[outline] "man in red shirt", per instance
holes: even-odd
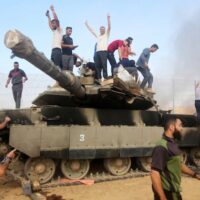
[[[121,48],[119,47],[126,46],[127,46],[127,44],[132,42],[133,38],[129,37],[125,40],[116,40],[112,42],[108,45],[108,59],[111,66],[111,72],[113,76],[113,70],[116,66],[117,68],[117,64],[114,54],[115,51],[118,50],[119,58],[120,59],[122,58],[121,55],[122,57],[121,52]]]

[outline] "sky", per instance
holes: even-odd
[[[17,29],[30,38],[31,38],[36,48],[50,58],[52,38],[52,33],[48,26],[47,19],[45,15],[46,10],[49,9],[50,5],[54,5],[57,14],[61,25],[64,31],[66,26],[73,26],[73,31],[72,36],[74,43],[80,46],[73,52],[78,54],[85,59],[92,61],[94,46],[96,40],[92,34],[87,30],[84,23],[87,19],[91,27],[98,32],[101,25],[107,26],[106,16],[109,13],[111,17],[111,30],[109,42],[118,39],[124,39],[130,36],[134,38],[132,48],[136,55],[133,59],[137,59],[143,49],[150,46],[154,43],[159,44],[159,50],[151,56],[149,65],[155,78],[166,79],[171,79],[175,78],[197,80],[200,72],[199,63],[199,57],[200,27],[200,1],[178,0],[97,0],[75,0],[71,1],[67,0],[36,0],[32,1],[28,0],[7,0],[1,2],[1,17],[0,40],[0,74],[6,74],[12,69],[14,61],[19,61],[21,68],[28,74],[41,74],[43,73],[27,62],[18,58],[10,59],[11,51],[4,46],[4,36],[7,31],[11,29]]]

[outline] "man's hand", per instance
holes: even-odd
[[[9,152],[6,156],[10,159],[12,160],[15,156],[15,153],[16,149],[13,149],[13,150]]]
[[[54,6],[52,5],[51,4],[50,9],[53,13],[54,9]]]
[[[72,45],[72,48],[73,50],[77,48],[79,46],[77,45]]]
[[[107,17],[108,18],[110,19],[110,14],[108,12]]]
[[[4,120],[6,123],[10,122],[11,120],[11,118],[7,116],[6,116]]]
[[[49,10],[47,10],[45,14],[48,18],[50,17],[49,12]]]

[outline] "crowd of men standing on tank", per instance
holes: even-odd
[[[159,48],[157,44],[153,44],[150,48],[145,48],[139,57],[136,65],[134,60],[130,60],[129,56],[137,55],[131,50],[131,46],[133,39],[132,37],[128,37],[124,40],[115,40],[108,44],[108,42],[111,30],[111,23],[110,16],[108,13],[107,18],[107,29],[103,26],[100,27],[100,34],[97,34],[89,24],[86,20],[85,25],[92,34],[96,39],[95,49],[94,54],[94,62],[90,62],[86,63],[86,68],[90,69],[94,72],[95,76],[96,82],[100,83],[102,79],[102,73],[104,79],[108,79],[107,63],[107,59],[111,66],[111,72],[112,76],[117,73],[120,65],[121,65],[138,81],[138,72],[139,70],[144,78],[140,85],[141,89],[144,89],[147,84],[146,90],[149,92],[154,93],[152,89],[153,77],[148,64],[150,56],[150,54],[154,52]],[[48,21],[49,26],[53,33],[53,39],[52,46],[51,59],[54,63],[57,66],[63,71],[67,70],[69,71],[73,71],[73,66],[80,67],[83,61],[81,57],[72,51],[78,47],[78,45],[74,45],[73,40],[71,36],[72,32],[72,27],[67,26],[66,31],[64,35],[57,15],[53,6],[50,6],[51,14],[53,15],[53,19],[51,19],[49,10],[47,10],[46,14]],[[15,101],[15,107],[20,108],[21,103],[21,99],[23,87],[23,83],[28,79],[24,71],[19,68],[19,63],[14,61],[14,69],[10,71],[6,85],[7,88],[10,82],[12,82],[12,87],[13,97]],[[118,51],[119,59],[118,63],[114,55],[115,51]]]
[[[139,58],[137,62],[137,69],[134,60],[129,60],[129,56],[137,55],[131,50],[131,46],[133,39],[132,37],[128,37],[124,40],[116,40],[108,44],[108,42],[111,30],[111,23],[110,16],[108,13],[107,18],[107,29],[103,26],[100,27],[100,34],[97,34],[89,24],[87,21],[85,23],[86,27],[92,34],[96,39],[95,49],[94,56],[94,65],[93,69],[95,72],[95,77],[100,83],[102,78],[102,73],[104,79],[108,79],[107,63],[107,59],[110,63],[111,67],[111,72],[112,76],[116,73],[119,65],[121,64],[129,73],[135,77],[136,81],[138,77],[137,70],[140,71],[144,78],[140,86],[143,90],[148,82],[147,89],[149,92],[153,92],[152,90],[153,76],[148,65],[150,54],[154,52],[159,48],[157,44],[154,44],[149,48],[144,49]],[[49,6],[53,16],[53,19],[51,19],[49,10],[47,10],[46,15],[47,16],[50,29],[53,31],[53,38],[51,58],[55,65],[59,66],[61,70],[68,70],[73,71],[73,65],[79,66],[81,65],[82,59],[78,55],[73,53],[73,50],[79,46],[74,44],[71,36],[72,32],[72,27],[66,27],[66,33],[63,35],[59,20],[57,15],[53,6]],[[118,49],[119,58],[119,62],[117,62],[114,53]],[[74,62],[78,57],[81,62]]]

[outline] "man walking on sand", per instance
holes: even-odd
[[[181,172],[199,180],[200,180],[200,175],[195,172],[186,166],[185,164],[181,163],[181,155],[182,153],[177,144],[176,141],[181,139],[182,123],[180,119],[176,118],[172,118],[167,120],[164,129],[164,133],[162,138],[157,144],[153,151],[152,160],[151,171],[151,175],[152,185],[154,196],[154,200],[182,200],[181,193],[181,186],[180,188],[181,180]]]
[[[23,83],[28,80],[28,79],[25,73],[22,69],[19,68],[19,64],[18,62],[14,62],[14,69],[10,71],[9,76],[8,74],[8,79],[5,86],[7,88],[11,80],[12,80],[12,89],[13,95],[15,102],[16,105],[15,106],[16,108],[20,108],[21,104],[21,99],[23,88]]]

